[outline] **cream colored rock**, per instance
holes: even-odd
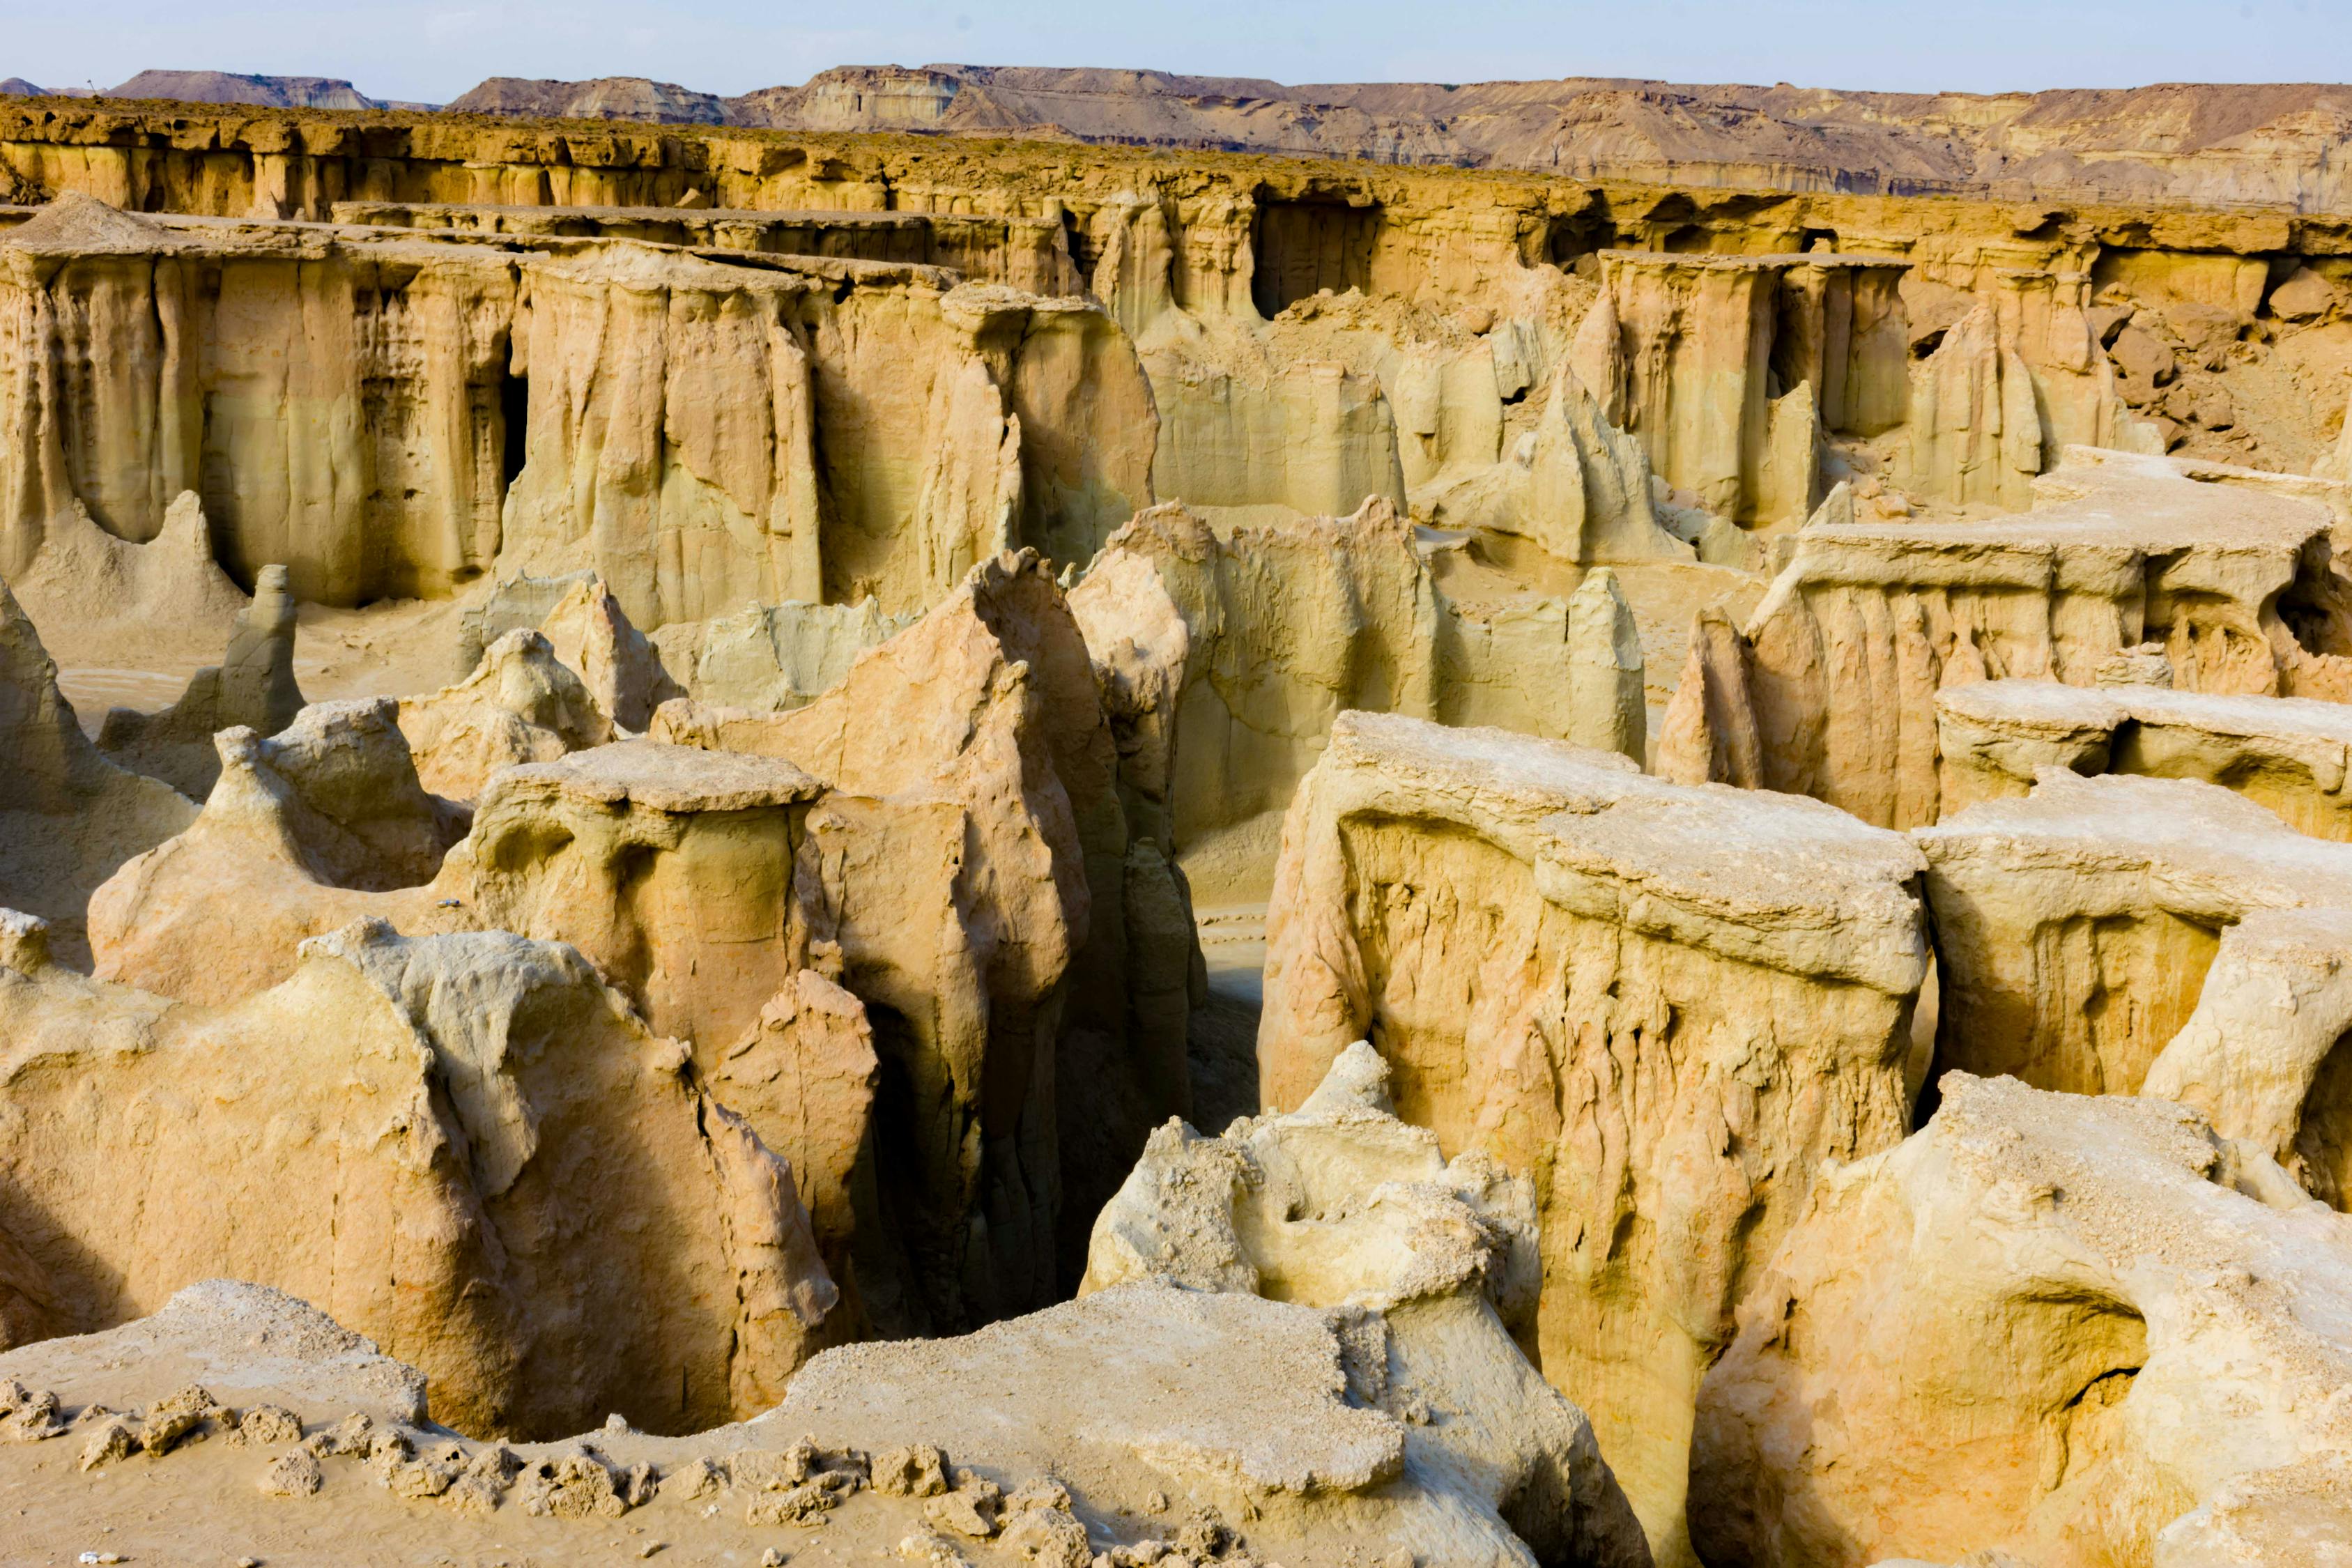
[[[551,760],[614,739],[612,718],[573,669],[560,660],[548,637],[536,631],[510,631],[487,649],[481,662],[465,679],[431,695],[401,700],[398,718],[422,785],[435,794],[467,802],[478,798],[492,775],[505,767]]]
[[[1811,801],[1649,780],[1612,755],[1507,734],[1362,713],[1344,715],[1289,813],[1271,908],[1260,1054],[1264,1104],[1276,1111],[1301,1105],[1349,1041],[1369,1038],[1391,1067],[1398,1112],[1449,1149],[1483,1153],[1534,1184],[1541,1226],[1542,1281],[1534,1340],[1547,1380],[1585,1410],[1662,1563],[1692,1561],[1682,1522],[1688,1422],[1700,1376],[1730,1336],[1731,1313],[1801,1207],[1804,1191],[1824,1163],[1892,1147],[1906,1127],[1904,1063],[1927,952],[1915,885],[1922,862],[1905,841]]]
[[[357,1560],[394,1538],[427,1551],[490,1552],[520,1531],[576,1554],[689,1555],[749,1563],[786,1554],[1034,1562],[1417,1563],[1526,1568],[1549,1561],[1496,1520],[1486,1475],[1416,1461],[1409,1444],[1425,1432],[1349,1395],[1363,1344],[1309,1307],[1134,1283],[962,1338],[847,1347],[818,1355],[775,1409],[755,1419],[674,1437],[616,1422],[544,1444],[488,1442],[425,1420],[425,1379],[315,1310],[268,1288],[214,1279],[184,1289],[152,1317],[95,1334],[0,1352],[0,1389],[30,1380],[68,1408],[167,1413],[208,1395],[213,1414],[165,1454],[139,1454],[55,1484],[52,1443],[0,1444],[0,1481],[26,1501],[12,1517],[12,1546],[69,1559],[134,1497],[142,1529],[165,1540],[263,1541],[298,1524],[317,1550]],[[309,1429],[301,1448],[260,1446],[261,1410]],[[956,1484],[943,1494],[899,1484],[917,1454]],[[299,1464],[309,1472],[303,1487],[276,1486],[274,1470]],[[787,1519],[823,1533],[777,1532]],[[145,1424],[122,1417],[126,1443]]]
[[[1990,801],[1911,836],[1927,857],[1939,973],[1938,1068],[2016,1076],[2039,1088],[2082,1093],[2137,1093],[2151,1065],[2198,1012],[2221,933],[2260,910],[2352,909],[2352,847],[2300,835],[2257,804],[2202,782],[2112,775],[2086,778],[2052,767],[2025,799]]]
[[[1409,521],[1377,501],[1350,517],[1240,527],[1222,535],[1185,509],[1167,505],[1137,517],[1090,569],[1070,601],[1114,700],[1123,777],[1148,804],[1202,900],[1220,904],[1262,900],[1274,867],[1280,817],[1341,710],[1392,711],[1454,723],[1489,723],[1547,737],[1575,737],[1639,755],[1644,728],[1640,654],[1610,573],[1594,573],[1570,601],[1454,602],[1440,589]]]
[[[374,227],[192,225],[74,196],[0,237],[0,318],[22,369],[0,388],[0,443],[12,456],[0,502],[0,568],[14,575],[64,550],[63,578],[128,570],[129,543],[159,534],[172,497],[201,486],[225,563],[238,574],[281,561],[301,598],[343,606],[391,596],[450,596],[480,576],[596,571],[641,628],[783,600],[880,596],[893,612],[933,602],[973,563],[1020,542],[1081,559],[1150,496],[1156,417],[1133,347],[1101,309],[1080,298],[1045,299],[927,267],[748,255],[727,266],[641,239],[517,235],[491,247]]]
[[[223,665],[199,670],[176,703],[152,715],[121,707],[109,710],[98,738],[100,748],[123,767],[163,779],[191,798],[204,799],[218,776],[218,759],[212,739],[218,731],[242,726],[273,735],[291,723],[305,704],[295,673],[296,607],[283,566],[265,566],[257,576],[254,600],[235,619]]]
[[[1444,1160],[1435,1133],[1398,1121],[1385,1093],[1389,1068],[1362,1041],[1338,1057],[1322,1086],[1295,1113],[1243,1120],[1213,1140],[1175,1121],[1157,1131],[1134,1173],[1097,1219],[1082,1296],[1136,1279],[1163,1279],[1191,1289],[1248,1293],[1326,1310],[1349,1347],[1349,1388],[1358,1400],[1407,1421],[1405,1465],[1418,1470],[1448,1469],[1489,1489],[1486,1503],[1542,1561],[1648,1564],[1648,1542],[1597,1448],[1583,1414],[1544,1384],[1511,1338],[1529,1330],[1540,1280],[1533,1194],[1528,1185],[1475,1152]]]
[[[1692,1471],[1693,1534],[1710,1563],[1858,1568],[1893,1555],[1948,1563],[1989,1548],[2044,1567],[2326,1563],[2304,1551],[2352,1534],[2339,1463],[2352,1422],[2339,1391],[2352,1368],[2352,1222],[2302,1197],[2265,1158],[2234,1149],[2189,1110],[2144,1100],[2075,1097],[1953,1074],[1935,1121],[1898,1148],[1827,1174],[1739,1315],[1739,1336],[1704,1384]]]
[[[599,579],[574,584],[539,626],[558,662],[577,673],[596,705],[615,730],[642,734],[659,702],[683,693],[644,634],[630,622],[615,598]]]
[[[1940,805],[1934,694],[1987,678],[2051,679],[2087,686],[2113,656],[2149,641],[2164,646],[2180,689],[2207,693],[2338,698],[2352,692],[2352,614],[2326,562],[2327,510],[2297,494],[2299,480],[2071,447],[2065,464],[2037,480],[2034,511],[1995,522],[1807,527],[1796,536],[1791,561],[1736,640],[1710,631],[1699,636],[1659,741],[1660,771],[1679,781],[1733,776],[1752,757],[1754,785],[1821,798],[1875,823],[1906,827],[1935,820]]]
[[[2273,1159],[2305,1189],[2339,1210],[2352,1210],[2352,1054],[2337,1050],[2352,1023],[2352,909],[2256,910],[2222,931],[2189,1019],[2151,1061],[2138,1093],[2190,1106],[2224,1136],[2239,1139]]]
[[[882,1129],[882,1177],[914,1248],[908,1288],[930,1321],[950,1325],[1050,1301],[1082,1270],[1087,1222],[1126,1174],[1151,1125],[1190,1107],[1187,1022],[1198,960],[1187,889],[1154,841],[1130,831],[1117,783],[1119,762],[1080,626],[1044,563],[1027,553],[986,563],[923,620],[862,656],[836,689],[793,712],[759,714],[669,703],[656,716],[655,738],[789,759],[833,791],[809,816],[796,894],[813,940],[838,943],[843,984],[893,1023],[886,1044],[924,1114]],[[977,1238],[967,1216],[992,1215]]]
[[[124,864],[90,900],[90,942],[98,976],[189,1002],[231,1004],[290,977],[300,942],[366,916],[381,915],[414,931],[441,897],[428,889],[447,851],[467,831],[465,808],[423,791],[392,699],[311,705],[281,734],[265,738],[243,728],[216,737],[222,771],[200,814],[180,833]]]
[[[699,703],[757,712],[785,711],[801,707],[841,683],[859,654],[898,634],[920,617],[915,615],[885,616],[870,596],[851,606],[792,601],[780,605],[749,606],[734,614],[665,628],[656,638],[666,664],[675,664],[687,694]]]
[[[194,490],[182,489],[163,509],[152,536],[121,538],[100,524],[79,500],[49,521],[31,557],[9,574],[10,584],[29,610],[41,619],[68,624],[95,623],[120,637],[133,637],[160,631],[211,643],[248,606],[246,596],[218,563],[201,500]]]
[[[0,900],[51,921],[62,949],[78,953],[83,949],[87,906],[93,891],[127,861],[179,833],[195,820],[195,806],[167,784],[118,768],[87,738],[57,686],[57,672],[36,631],[4,582],[0,582]]]
[[[2352,839],[2352,807],[2344,797],[2347,748],[2352,748],[2352,710],[2340,702],[2291,698],[2215,696],[2133,681],[2084,689],[2050,681],[2003,679],[1948,689],[1936,696],[1943,812],[1947,816],[1979,801],[2023,795],[2042,769],[2054,766],[2086,774],[2108,773],[2192,779],[2216,784],[2262,804],[2304,834],[2337,840]]]
[[[308,943],[289,981],[222,1010],[184,1005],[47,966],[0,973],[5,1065],[5,1273],[0,1310],[12,1342],[101,1329],[154,1309],[183,1285],[232,1272],[322,1300],[436,1376],[446,1415],[474,1430],[554,1434],[615,1410],[649,1429],[689,1429],[767,1407],[811,1349],[835,1299],[787,1165],[688,1073],[685,1047],[654,1036],[573,950],[496,931],[410,941],[367,921]]]
[[[635,1004],[654,1029],[712,1048],[742,1037],[801,969],[794,888],[806,818],[823,789],[816,780],[784,762],[634,741],[597,747],[553,761],[514,766],[494,775],[479,801],[467,842],[444,866],[435,886],[408,896],[415,903],[454,897],[461,906],[443,917],[450,925],[506,931],[574,946]]]
[[[1633,616],[1613,573],[1603,566],[1588,575],[1570,602],[1568,624],[1570,678],[1568,741],[1577,745],[1623,754],[1639,765],[1645,760],[1647,723],[1643,655]]]
[[[1579,342],[1586,364],[1626,366],[1625,427],[1647,450],[1651,468],[1717,515],[1746,523],[1796,522],[1813,510],[1821,429],[1874,435],[1906,419],[1906,335],[1897,284],[1907,264],[1899,258],[1847,254],[1738,256],[1608,249],[1600,258],[1611,316],[1584,328],[1597,337],[1613,319],[1618,339],[1613,348]]]

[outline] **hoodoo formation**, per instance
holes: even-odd
[[[911,1563],[977,1568],[2343,1568],[2352,1543],[2352,89],[2201,86],[1977,98],[1598,81],[1307,86],[1135,71],[853,67],[730,98],[656,81],[491,79],[443,109],[378,102],[340,79],[152,70],[104,95],[0,87],[0,1558],[12,1563]]]

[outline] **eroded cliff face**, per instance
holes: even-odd
[[[2068,465],[2040,481],[2041,507],[2016,519],[1965,524],[1872,525],[1822,522],[1797,534],[1791,562],[1741,632],[1697,637],[1661,741],[1661,770],[1677,780],[1716,779],[1817,796],[1875,823],[1905,827],[1935,821],[1940,806],[1935,693],[1987,678],[2026,677],[2088,686],[2109,661],[2146,643],[2160,644],[2180,689],[2218,694],[2344,697],[2348,691],[2342,580],[2330,566],[2333,516],[2309,481],[2076,448]]]
[[[1351,710],[1399,713],[1451,723],[1483,723],[1640,757],[1646,739],[1642,649],[1613,573],[1595,570],[1573,595],[1481,602],[1446,595],[1410,522],[1376,500],[1350,517],[1238,526],[1222,534],[1187,508],[1158,507],[1119,531],[1070,598],[1109,696],[1131,812],[1153,837],[1174,847],[1204,901],[1253,902],[1265,896],[1280,818],[1342,712]]]
[[[1662,1562],[1694,1562],[1683,1523],[1690,1416],[1701,1376],[1730,1338],[1732,1311],[1801,1208],[1821,1166],[1891,1147],[1906,1130],[1904,1060],[1927,953],[1915,885],[1922,864],[1908,843],[1814,802],[1652,781],[1612,755],[1482,730],[1449,729],[1405,718],[1347,714],[1290,808],[1268,921],[1265,1008],[1258,1041],[1264,1100],[1275,1110],[1300,1105],[1350,1040],[1367,1038],[1389,1065],[1397,1111],[1451,1152],[1477,1151],[1532,1182],[1540,1222],[1542,1285],[1530,1336],[1546,1377],[1584,1407]]]
[[[7,570],[21,573],[82,512],[122,540],[153,537],[172,496],[198,489],[223,562],[247,581],[263,562],[285,563],[299,596],[332,605],[453,594],[485,574],[598,570],[632,618],[648,628],[782,599],[879,595],[893,611],[934,603],[976,562],[1022,542],[1083,557],[1150,496],[1154,409],[1130,347],[1101,311],[1076,300],[1051,302],[926,268],[776,259],[730,266],[635,241],[510,244],[420,240],[394,231],[162,223],[68,199],[5,237],[12,371],[0,422],[17,453],[5,498]]]
[[[924,545],[849,550],[816,579],[836,599],[873,587],[898,609],[942,590],[925,572],[987,539],[1012,491],[985,439],[992,417],[1020,414],[1024,484],[1014,542],[1079,560],[1148,492],[1201,506],[1339,516],[1377,494],[1428,521],[1560,541],[1549,495],[1519,484],[1565,361],[1693,518],[1668,531],[1696,544],[1709,517],[1724,524],[1708,559],[1755,563],[1739,532],[1793,529],[1829,487],[1851,478],[1866,515],[2018,510],[2067,445],[2085,443],[2306,470],[2333,439],[2352,355],[2352,230],[2335,218],[1850,196],[1737,195],[1422,170],[1369,171],[1198,153],[1177,167],[1105,148],[1080,155],[707,130],[572,134],[456,121],[351,124],[287,114],[265,135],[252,124],[163,127],[94,109],[19,120],[0,146],[37,189],[91,192],[135,208],[352,221],[421,237],[494,239],[575,257],[592,239],[654,241],[703,251],[952,268],[968,279],[1099,300],[1133,348],[1081,311],[1021,361],[1066,368],[1025,375],[981,345],[1000,394],[996,414],[950,363],[863,386],[934,462],[877,447],[864,477],[823,487],[838,511],[872,533],[869,495],[897,506],[878,536],[897,541],[914,516]],[[696,484],[666,479],[627,429],[685,392],[635,387],[638,369],[613,367],[622,470],[593,479],[541,467],[545,495],[658,494],[669,543],[642,546],[655,564],[605,563],[625,605],[647,625],[722,612],[743,583],[807,598],[806,545],[786,543],[807,500],[783,478],[794,465],[710,452],[690,404],[678,420]],[[1601,528],[1566,531],[1572,560],[1633,561],[1662,552],[1642,474],[1608,496]],[[1098,390],[1137,354],[1160,425],[1152,451],[1140,450],[1138,397],[1122,392],[1089,420],[1066,367],[1099,361]],[[782,360],[734,402],[790,404],[795,374]],[[959,322],[974,340],[1022,344],[1039,334],[1034,310],[1025,324]],[[740,323],[712,329],[746,364],[769,358]],[[873,440],[869,425],[829,397],[822,362],[811,374],[819,404]],[[846,331],[863,346],[891,336],[873,317]],[[707,566],[710,602],[679,584]],[[668,574],[659,594],[622,578]]]

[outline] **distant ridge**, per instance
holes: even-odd
[[[806,81],[723,98],[677,84],[625,76],[575,81],[494,77],[445,106],[452,113],[801,131],[1063,138],[1095,143],[1496,169],[1722,188],[2276,206],[2305,212],[2352,212],[2352,86],[2334,84],[2188,84],[2003,94],[1895,93],[1588,78],[1474,83],[1282,83],[1257,78],[1196,77],[1152,70],[938,65],[834,67]],[[303,109],[425,110],[435,106],[379,102],[341,79],[152,70],[106,91],[105,95]],[[14,77],[0,92],[45,91]]]

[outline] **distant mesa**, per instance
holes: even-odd
[[[587,118],[662,123],[721,124],[730,122],[719,98],[674,84],[622,77],[574,81],[499,77],[486,80],[445,106],[449,112],[543,118]]]
[[[205,70],[159,70],[150,68],[103,92],[106,97],[241,104],[281,108],[375,110],[391,106],[360,93],[348,79],[324,78],[248,75]]]

